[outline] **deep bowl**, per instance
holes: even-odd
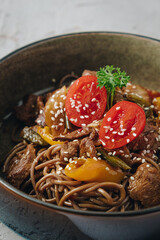
[[[0,129],[0,165],[2,166],[6,154],[13,145],[10,139],[10,133],[16,121],[7,117],[16,103],[25,95],[48,87],[53,86],[52,78],[56,78],[55,87],[63,75],[74,72],[79,76],[84,69],[97,70],[101,66],[111,64],[120,67],[128,73],[131,77],[132,81],[153,89],[160,90],[159,78],[160,74],[160,41],[155,39],[135,35],[118,33],[104,32],[95,32],[91,33],[85,33],[73,34],[51,38],[34,43],[18,50],[3,58],[0,62],[0,122],[2,122]],[[160,218],[160,208],[159,206],[143,210],[120,213],[101,213],[92,211],[88,212],[72,210],[45,203],[33,198],[18,190],[5,181],[1,169],[0,174],[0,220],[18,232],[30,239],[89,239],[89,237],[100,240],[105,239],[152,239],[150,238],[159,239],[156,235],[160,234],[159,226]],[[88,235],[88,237],[82,234]]]

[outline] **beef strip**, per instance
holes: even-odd
[[[93,140],[89,137],[85,137],[87,138],[83,138],[81,141],[80,146],[80,157],[82,157],[82,156],[86,158],[91,157],[89,158],[97,157],[97,153]]]
[[[79,146],[79,141],[77,140],[78,141],[69,142],[65,142],[62,146],[60,152],[60,159],[62,159],[67,158],[67,159],[78,156]]]
[[[36,157],[35,153],[35,149],[32,144],[28,144],[24,152],[21,154],[17,154],[11,161],[11,162],[8,167],[7,172],[6,171],[8,181],[14,186],[18,188],[20,188],[20,186],[25,179],[29,176],[31,165],[34,160]]]
[[[129,193],[131,198],[135,200],[139,200],[145,208],[146,207],[151,207],[160,204],[160,170],[157,169],[150,164],[146,163],[142,163],[137,169],[136,173],[130,178],[129,183],[129,188],[128,186]]]
[[[157,151],[159,146],[160,146],[160,142],[158,140],[158,127],[153,125],[153,123],[148,121],[147,120],[146,125],[142,133],[132,141],[128,144],[129,149],[133,152],[138,151],[150,150],[153,151],[153,150]]]
[[[28,96],[23,99],[23,104],[20,106],[15,107],[15,114],[18,120],[22,121],[23,122],[27,125],[33,125],[38,113],[37,110],[37,96],[36,96],[32,94]]]
[[[63,141],[65,140],[72,141],[76,139],[80,139],[90,135],[90,134],[93,130],[92,128],[84,127],[86,128],[81,128],[77,130],[71,132],[64,135],[61,135],[54,138],[54,140],[63,140]]]

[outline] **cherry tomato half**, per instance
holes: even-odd
[[[127,101],[121,101],[116,104],[107,112],[100,128],[99,135],[99,137],[104,147],[108,149],[113,149],[121,147],[127,144],[137,137],[143,130],[145,126],[146,119],[145,114],[142,108],[135,103],[134,103]]]
[[[65,107],[66,111],[66,113],[70,121],[75,125],[79,127],[84,126],[94,121],[94,120],[98,120],[102,117],[106,107],[107,99],[107,95],[105,87],[101,88],[97,87],[98,84],[96,76],[91,76],[87,75],[89,76],[83,76],[76,80],[70,87],[67,94]]]

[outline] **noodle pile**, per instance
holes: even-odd
[[[37,150],[37,156],[32,164],[30,172],[30,177],[22,185],[20,189],[32,196],[48,203],[52,203],[57,205],[75,209],[78,210],[96,210],[106,212],[120,211],[123,212],[129,210],[137,210],[142,208],[140,203],[130,198],[127,193],[127,188],[130,175],[131,177],[131,173],[127,174],[121,184],[110,182],[100,182],[102,183],[95,182],[87,183],[74,180],[66,176],[64,172],[64,169],[67,164],[67,162],[63,160],[60,160],[59,153],[61,148],[61,144],[57,144],[45,149]],[[24,141],[15,146],[12,150],[8,156],[4,165],[4,170],[6,169],[9,163],[17,154],[22,153],[25,149],[28,144]],[[154,161],[154,164],[158,169],[159,167]],[[151,161],[149,158],[149,162],[152,163]]]

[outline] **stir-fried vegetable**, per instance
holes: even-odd
[[[122,160],[118,157],[116,156],[110,156],[104,148],[100,147],[99,147],[95,149],[97,150],[97,152],[101,153],[102,157],[106,160],[113,166],[115,167],[119,167],[123,169],[123,170],[127,170],[131,169],[130,166],[129,166]]]
[[[157,113],[158,117],[157,118],[157,123],[160,123],[160,97],[157,97],[153,99],[153,103],[155,107],[155,109]]]
[[[91,182],[89,181],[104,182],[114,182],[119,183],[123,178],[125,174],[118,168],[115,168],[110,165],[110,164],[103,160],[97,160],[92,158],[89,158],[85,159],[78,159],[68,163],[65,169],[65,173],[67,176],[79,181],[84,181]]]
[[[63,142],[59,141],[54,141],[52,140],[53,138],[52,134],[50,132],[49,126],[48,128],[47,126],[43,128],[39,126],[37,126],[37,132],[41,137],[42,138],[49,144],[52,145],[59,144],[63,144]]]
[[[67,90],[65,86],[60,89],[54,92],[53,94],[48,100],[45,106],[45,121],[47,125],[51,130],[51,132],[53,136],[57,136],[62,133],[64,132],[65,126],[65,114],[64,109]]]
[[[45,146],[49,144],[36,132],[30,127],[26,127],[22,130],[21,135],[24,139],[37,145]]]

